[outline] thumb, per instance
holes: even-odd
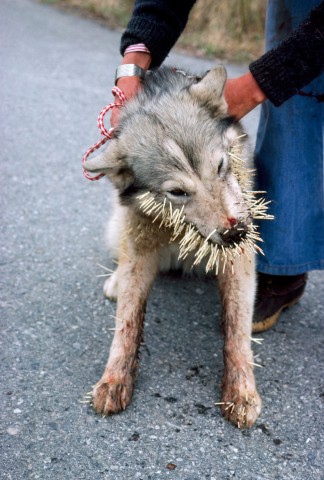
[[[135,96],[142,87],[142,82],[138,77],[134,76],[128,77],[121,77],[117,82],[116,86],[121,89],[125,96],[128,101]],[[111,126],[115,128],[118,124],[120,112],[120,108],[124,107],[117,107],[112,110],[112,112],[110,120]]]
[[[112,111],[110,119],[110,124],[112,128],[116,128],[118,125],[119,121],[120,107],[116,107],[112,109]]]

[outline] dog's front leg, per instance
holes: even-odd
[[[242,255],[234,261],[234,274],[231,267],[227,266],[224,272],[219,275],[219,284],[221,293],[223,310],[222,318],[225,337],[224,342],[224,360],[225,366],[222,389],[222,410],[225,417],[239,427],[251,427],[255,422],[261,411],[261,400],[256,389],[253,371],[253,356],[251,348],[251,337],[252,321],[256,284],[254,258],[249,261],[245,255]]]
[[[158,266],[158,255],[157,250],[140,254],[131,245],[123,247],[117,271],[118,275],[118,291],[115,335],[112,344],[108,361],[102,377],[93,389],[93,406],[98,413],[111,414],[125,409],[131,400],[138,367],[138,353],[141,340],[146,302],[150,288],[156,275]]]

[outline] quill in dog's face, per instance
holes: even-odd
[[[118,131],[105,153],[86,163],[85,168],[92,172],[104,171],[118,189],[121,203],[141,212],[138,197],[149,190],[158,202],[163,202],[165,198],[172,204],[173,208],[183,208],[185,222],[193,224],[203,237],[209,237],[211,242],[227,246],[244,238],[250,218],[238,180],[231,167],[231,159],[229,152],[232,146],[239,143],[242,147],[242,156],[249,156],[241,127],[227,115],[223,92],[226,76],[226,72],[221,66],[210,71],[200,80],[167,69],[158,75],[151,73],[146,81],[145,89],[130,104],[125,106],[121,114]]]

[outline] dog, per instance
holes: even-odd
[[[227,76],[225,68],[217,66],[200,78],[166,67],[148,73],[140,92],[121,109],[119,124],[106,152],[86,161],[84,167],[88,172],[103,172],[113,184],[116,192],[115,212],[110,224],[109,234],[111,251],[118,259],[118,268],[105,283],[104,292],[108,298],[117,298],[116,328],[107,365],[101,378],[92,391],[93,406],[97,412],[107,415],[124,410],[131,401],[138,368],[138,356],[143,327],[146,302],[153,282],[159,270],[182,267],[187,272],[193,267],[217,273],[222,305],[222,321],[224,332],[224,370],[221,409],[224,416],[240,428],[253,426],[261,410],[261,400],[256,388],[251,347],[252,318],[256,287],[255,258],[257,234],[252,219],[256,203],[251,200],[249,170],[238,168],[238,161],[249,162],[251,155],[247,140],[241,125],[227,114],[227,106],[223,93]]]

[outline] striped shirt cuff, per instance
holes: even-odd
[[[150,54],[150,52],[148,48],[146,47],[144,43],[140,43],[132,45],[131,45],[125,49],[127,50],[124,51],[124,55],[128,53],[138,52],[142,52]]]

